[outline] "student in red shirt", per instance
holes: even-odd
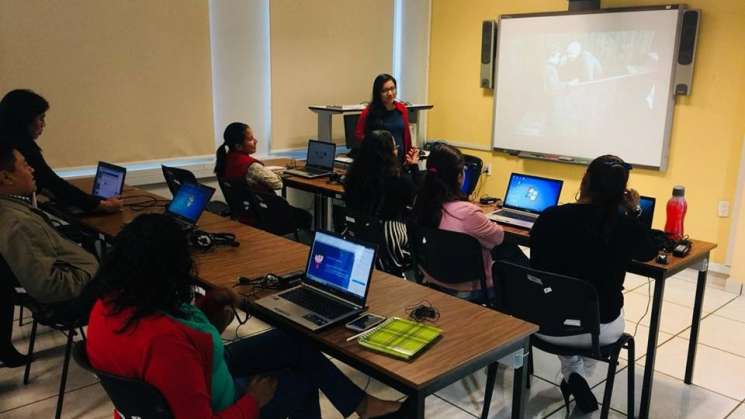
[[[203,308],[192,305],[195,268],[185,236],[176,223],[163,215],[145,213],[123,228],[88,292],[99,297],[91,313],[86,348],[90,363],[97,369],[121,376],[143,380],[158,389],[167,402],[175,419],[236,418],[321,418],[318,389],[322,391],[345,418],[355,412],[362,418],[372,418],[393,413],[399,409],[400,403],[374,398],[356,386],[321,353],[304,342],[274,330],[224,346],[219,332],[207,315],[220,314],[233,297],[214,298],[209,294],[198,302]]]

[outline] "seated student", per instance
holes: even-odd
[[[143,214],[123,228],[89,290],[98,298],[92,311],[88,328],[87,353],[93,367],[116,375],[143,380],[158,389],[165,399],[175,419],[194,418],[320,418],[319,388],[345,417],[355,412],[362,418],[377,417],[395,412],[401,407],[400,403],[374,398],[356,386],[320,352],[311,346],[276,329],[224,346],[217,328],[211,324],[203,311],[192,304],[195,268],[185,236],[176,223],[163,215]]]
[[[52,226],[44,213],[33,207],[31,198],[35,190],[34,171],[27,163],[22,154],[6,143],[0,142],[0,227],[0,254],[6,263],[5,269],[9,269],[18,282],[35,301],[49,304],[49,308],[61,315],[78,316],[77,308],[84,310],[75,300],[79,297],[84,286],[92,277],[99,266],[95,257],[76,244],[63,238]],[[10,289],[4,289],[15,284],[2,284],[3,289],[0,294],[0,359],[8,368],[23,365],[27,358],[17,352],[11,343],[13,305],[10,299]]]
[[[415,180],[418,176],[418,153],[407,157],[403,169],[397,158],[397,149],[394,138],[388,131],[376,130],[367,134],[352,165],[346,175],[344,189],[344,196],[346,207],[384,221],[384,231],[387,249],[386,257],[379,259],[393,266],[379,266],[382,270],[399,272],[411,263],[405,221],[416,196],[416,184]]]
[[[0,141],[9,143],[21,153],[34,170],[38,190],[45,194],[49,193],[59,202],[79,208],[85,211],[101,210],[110,212],[119,210],[123,205],[123,201],[118,198],[101,199],[85,193],[58,176],[47,164],[37,141],[46,126],[45,117],[50,105],[43,97],[29,90],[17,89],[7,93],[0,102]]]
[[[239,122],[233,122],[227,126],[224,132],[224,143],[216,150],[216,163],[214,171],[219,176],[227,180],[232,180],[244,178],[246,182],[254,191],[269,192],[282,189],[283,184],[279,175],[267,169],[262,162],[250,156],[256,152],[257,140],[254,136],[252,129],[247,125]]]
[[[534,268],[582,279],[594,285],[598,293],[601,326],[599,340],[601,345],[614,343],[624,332],[623,300],[622,292],[626,269],[632,259],[643,261],[650,260],[656,256],[657,250],[651,238],[650,230],[628,213],[638,213],[639,195],[632,189],[627,189],[630,166],[616,156],[606,155],[597,158],[590,163],[582,180],[578,202],[549,208],[540,215],[531,231],[531,264]],[[561,389],[566,398],[572,392],[581,411],[590,412],[597,409],[597,402],[585,379],[594,367],[594,361],[577,356],[559,356],[563,378]],[[559,337],[541,336],[546,341],[565,346],[589,347],[591,343],[590,334]]]
[[[417,225],[467,234],[475,238],[481,243],[487,288],[493,288],[492,271],[492,252],[500,252],[504,234],[501,227],[487,218],[481,208],[468,201],[460,190],[464,179],[464,157],[458,149],[444,143],[440,143],[433,147],[427,160],[427,171],[423,185],[418,194],[413,213],[413,220]],[[476,281],[454,284],[444,284],[426,274],[427,280],[444,287],[458,290],[461,298],[471,299],[480,297],[481,283]]]

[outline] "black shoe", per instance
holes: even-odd
[[[581,375],[574,373],[569,376],[568,387],[569,389],[574,396],[578,408],[585,413],[589,413],[598,409],[598,402],[585,379]]]
[[[0,362],[2,362],[2,365],[8,368],[15,368],[19,367],[24,366],[28,363],[31,358],[30,356],[21,354],[16,351],[15,353],[11,354],[3,354],[0,358]]]
[[[569,385],[566,380],[562,379],[561,383],[560,384],[560,388],[565,404],[565,408],[567,409],[567,413],[569,413],[569,407],[570,409],[569,400],[571,393],[571,389],[570,391]]]

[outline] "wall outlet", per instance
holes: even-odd
[[[719,201],[718,206],[718,216],[721,217],[728,217],[729,215],[729,201],[723,200],[725,201]]]
[[[483,169],[483,173],[488,176],[490,176],[492,173],[492,167],[491,163],[487,163],[489,164],[484,165]]]

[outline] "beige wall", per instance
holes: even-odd
[[[31,88],[46,97],[52,105],[47,117],[47,129],[40,142],[49,163],[54,167],[69,167],[95,164],[99,160],[122,162],[210,154],[214,153],[211,83],[210,41],[208,2],[193,0],[138,0],[116,1],[80,0],[0,0],[0,95],[14,88]]]
[[[317,116],[307,109],[310,104],[351,104],[370,100],[372,81],[377,74],[392,71],[393,0],[330,0],[309,2],[297,0],[270,0],[270,9],[272,150],[279,150],[305,146],[308,139],[317,137]],[[343,120],[337,116],[333,121],[333,138],[343,144]]]
[[[745,282],[745,185],[739,184],[739,202],[734,207],[738,212],[734,218],[736,225],[734,229],[734,244],[731,257],[732,264],[730,274],[731,277],[741,282]],[[739,180],[742,182],[745,172],[745,167],[741,167],[741,175]],[[745,152],[742,158],[741,165],[745,164]]]
[[[654,217],[654,228],[663,228],[665,220],[664,205],[676,183],[685,185],[688,204],[686,231],[693,238],[717,243],[718,247],[713,253],[713,262],[724,263],[732,219],[717,217],[717,205],[720,200],[734,201],[745,124],[745,0],[691,0],[686,2],[689,7],[703,9],[691,96],[676,98],[668,169],[663,172],[635,168],[630,179],[631,185],[643,194],[658,197],[658,204]],[[481,25],[482,20],[493,19],[502,14],[567,10],[566,0],[515,0],[511,1],[469,0],[466,8],[459,2],[447,0],[433,0],[429,87],[429,101],[436,106],[429,114],[429,137],[459,140],[490,147],[492,139],[493,92],[478,87]],[[561,202],[572,202],[585,168],[581,166],[520,159],[495,152],[470,152],[493,166],[491,176],[487,178],[481,193],[500,197],[504,194],[511,171],[565,179]],[[603,0],[603,7],[629,7],[660,4],[653,0]]]

